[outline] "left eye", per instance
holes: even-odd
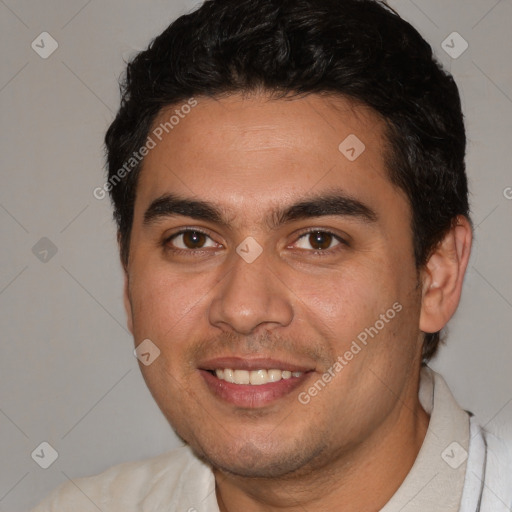
[[[311,246],[315,251],[324,251],[332,248],[342,243],[341,239],[332,233],[319,230],[306,233],[300,236],[297,244],[300,248],[309,250]],[[334,241],[336,244],[332,245]],[[310,247],[307,247],[308,244]]]

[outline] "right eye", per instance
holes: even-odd
[[[179,252],[193,252],[202,249],[219,246],[205,233],[196,229],[184,229],[170,236],[164,241],[164,245],[171,250]],[[209,239],[211,243],[210,245],[205,245]]]

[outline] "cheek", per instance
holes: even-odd
[[[370,377],[365,369],[372,366],[378,374],[385,374],[389,370],[400,372],[404,364],[407,366],[416,352],[416,340],[418,335],[419,307],[414,291],[415,280],[406,269],[400,273],[395,264],[389,260],[385,261],[371,261],[339,271],[328,278],[315,281],[308,279],[297,281],[297,294],[301,299],[297,306],[302,309],[296,314],[305,329],[312,327],[328,343],[332,359],[343,356],[347,361],[347,367],[342,371],[346,378],[363,387],[369,385],[363,376]]]
[[[139,336],[161,338],[166,338],[176,328],[180,329],[182,325],[186,325],[198,312],[202,303],[201,299],[205,300],[207,296],[207,285],[204,278],[188,276],[183,273],[171,272],[158,266],[149,263],[141,267],[143,270],[130,278],[130,294],[133,313],[134,331]]]
[[[296,315],[297,320],[308,322],[313,325],[329,339],[336,339],[341,348],[364,328],[372,324],[397,300],[395,295],[388,290],[393,288],[387,285],[385,276],[381,276],[378,282],[370,268],[356,267],[341,270],[331,274],[327,277],[311,279],[302,277],[295,282],[294,290],[300,299],[296,304],[303,310]]]

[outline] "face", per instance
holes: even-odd
[[[261,96],[202,99],[159,141],[146,157],[137,188],[125,295],[130,327],[137,345],[148,338],[161,352],[151,364],[140,367],[155,400],[179,436],[213,466],[241,476],[281,476],[323,464],[350,451],[375,434],[395,412],[399,401],[414,394],[422,340],[418,328],[421,300],[414,261],[410,206],[404,194],[391,184],[385,172],[383,123],[372,111],[342,99],[311,96],[302,99],[272,100]],[[175,108],[162,112],[154,127],[169,119]]]

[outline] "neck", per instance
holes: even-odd
[[[351,449],[335,455],[325,453],[316,459],[316,463],[297,474],[278,479],[252,478],[241,477],[214,470],[218,503],[221,512],[231,512],[242,510],[249,512],[301,510],[329,512],[358,512],[362,510],[377,512],[387,503],[403,482],[413,465],[427,432],[429,417],[420,405],[416,389],[414,396],[408,400],[400,400],[385,422],[362,443]],[[321,464],[322,459],[330,462]]]

